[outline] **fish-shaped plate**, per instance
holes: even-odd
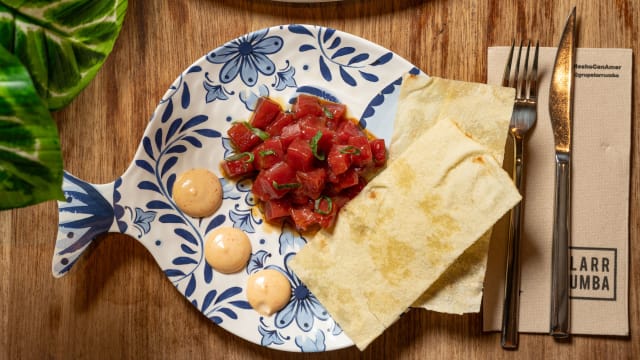
[[[391,51],[358,37],[330,28],[306,25],[284,25],[264,29],[241,36],[208,53],[186,69],[168,89],[152,115],[134,159],[127,171],[112,183],[93,185],[65,173],[63,188],[67,200],[59,202],[59,226],[52,267],[54,277],[65,275],[97,235],[107,232],[125,233],[140,241],[151,253],[169,280],[205,317],[234,334],[252,342],[275,349],[300,352],[326,351],[351,346],[352,342],[313,295],[288,267],[288,262],[307,242],[304,236],[288,227],[276,227],[266,224],[255,209],[256,201],[252,195],[250,179],[236,182],[225,179],[220,172],[220,162],[233,151],[226,133],[232,122],[248,120],[258,98],[266,95],[287,104],[303,92],[347,104],[349,113],[371,132],[389,143],[403,74],[421,72],[415,66]],[[172,187],[178,175],[192,168],[206,168],[218,176],[223,184],[223,205],[214,215],[204,218],[192,218],[183,213],[172,200]],[[241,272],[229,275],[216,272],[204,260],[204,240],[209,232],[220,226],[230,226],[241,229],[249,235],[253,250],[248,266]],[[278,269],[291,281],[292,293],[288,305],[272,316],[262,316],[251,308],[246,299],[245,284],[248,275],[265,268]]]

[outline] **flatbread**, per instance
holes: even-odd
[[[473,139],[486,147],[498,162],[502,163],[509,124],[513,108],[516,89],[485,84],[444,79],[421,74],[419,75],[406,75],[403,80],[398,101],[398,108],[394,122],[394,130],[389,147],[389,160],[391,161],[402,154],[422,133],[441,120],[450,120],[457,124],[463,132]]]
[[[405,75],[401,88],[393,134],[390,146],[390,161],[401,154],[419,135],[438,122],[444,120],[454,121],[467,135],[486,147],[500,164],[503,160],[508,126],[512,113],[515,93],[514,89],[477,83],[457,81],[422,75]],[[489,229],[480,239],[452,264],[437,282],[412,305],[439,312],[458,314],[480,312],[489,245],[493,229]]]
[[[361,351],[396,320],[421,295],[428,289],[455,260],[505,213],[520,200],[520,195],[510,178],[486,147],[469,138],[452,121],[439,121],[423,133],[379,174],[367,184],[363,190],[341,210],[332,233],[321,231],[292,259],[290,265],[294,272],[325,307]]]

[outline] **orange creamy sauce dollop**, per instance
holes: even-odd
[[[242,270],[248,262],[251,254],[252,249],[250,241],[247,235],[241,230],[230,227],[218,227],[207,236],[205,243],[205,259],[210,266],[219,272],[227,274],[234,273]]]
[[[218,210],[222,202],[222,187],[218,178],[213,173],[206,169],[196,168],[187,171],[181,174],[176,181],[172,190],[173,198],[177,206],[187,215],[198,218],[210,216]]]
[[[274,269],[264,269],[250,275],[248,279],[246,289],[247,299],[252,307],[259,313],[266,316],[269,316],[283,308],[289,301],[291,297],[291,286],[288,279],[279,271]]]

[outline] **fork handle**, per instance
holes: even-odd
[[[557,152],[556,157],[556,179],[553,234],[552,243],[552,261],[550,334],[556,338],[565,338],[569,336],[569,255],[571,220],[571,158],[569,154]]]
[[[513,136],[514,144],[514,154],[513,175],[514,183],[523,197],[521,201],[511,210],[509,228],[507,247],[507,261],[505,281],[506,281],[503,308],[501,346],[505,349],[516,349],[518,346],[518,329],[519,307],[520,285],[520,248],[522,229],[522,211],[524,199],[524,186],[522,181],[524,173],[524,142],[521,136]]]

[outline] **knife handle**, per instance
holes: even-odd
[[[552,249],[551,309],[550,328],[550,334],[556,338],[565,338],[569,336],[569,280],[569,253],[571,222],[571,159],[569,153],[556,153],[556,179]]]
[[[524,199],[524,184],[522,180],[524,175],[524,147],[522,137],[517,136],[513,136],[514,144],[514,155],[513,174],[514,184],[518,189],[523,199],[513,207],[510,214],[509,233],[508,232],[505,284],[505,290],[503,304],[502,330],[501,339],[501,346],[505,349],[517,349],[518,345],[520,288],[520,249],[522,230],[522,214]]]

